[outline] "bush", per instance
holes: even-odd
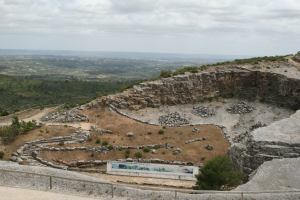
[[[3,158],[5,154],[3,151],[0,151],[0,159],[4,159]]]
[[[156,146],[155,144],[154,149],[158,149],[159,148],[157,144]]]
[[[124,149],[121,147],[119,147],[118,150],[121,151]]]
[[[130,150],[128,148],[125,152],[126,154],[130,154]]]
[[[160,134],[164,134],[164,130],[161,129],[157,132]]]
[[[130,155],[129,154],[125,154],[125,158],[129,158]]]
[[[103,141],[102,144],[102,146],[108,145],[108,142],[107,141]]]
[[[100,144],[100,139],[97,139],[96,142],[98,144]]]
[[[94,157],[94,153],[93,154],[92,152],[91,157]]]
[[[64,127],[68,127],[68,125],[64,125]]]
[[[150,135],[153,133],[151,132],[146,133],[149,135]]]
[[[92,137],[88,137],[88,141],[92,141]],[[100,144],[100,139],[99,142]],[[96,143],[97,143],[97,142],[96,141]]]
[[[2,116],[6,116],[9,115],[9,112],[5,111],[3,113],[2,111]]]
[[[136,154],[135,152],[135,157],[137,158],[141,158],[142,157],[142,153],[141,152],[137,152]]]
[[[244,178],[244,174],[241,172],[233,171],[233,164],[229,157],[227,156],[217,155],[219,156],[216,156],[212,159],[205,163],[205,165],[201,168],[200,169],[200,173],[196,176],[197,180],[195,189],[208,190],[221,190],[222,185],[223,186],[228,187],[234,187],[240,184]]]
[[[165,154],[165,151],[163,151],[162,154]]]
[[[175,152],[173,152],[173,155],[177,155],[177,153]]]
[[[113,148],[113,145],[109,145],[108,148],[110,150],[114,149]]]
[[[143,150],[145,152],[149,152],[150,150],[150,148],[148,147],[144,147]]]
[[[164,129],[166,129],[166,126],[161,127]]]

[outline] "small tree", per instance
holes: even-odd
[[[227,156],[217,155],[219,156],[216,156],[212,159],[205,163],[205,165],[200,169],[200,173],[196,176],[197,180],[195,189],[208,190],[221,190],[222,185],[223,186],[228,187],[234,187],[240,184],[244,177],[244,174],[240,172],[236,171],[233,170],[233,164],[229,157]]]
[[[135,152],[135,157],[137,158],[141,158],[142,157],[142,153],[141,152],[137,152],[136,154]]]
[[[14,127],[20,128],[21,126],[19,122],[19,120],[17,116],[13,117],[11,126],[16,126]]]

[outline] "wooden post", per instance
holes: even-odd
[[[50,175],[50,189],[52,189],[52,177]]]
[[[175,200],[177,200],[177,191],[175,191]]]
[[[241,200],[243,200],[243,193],[241,193]]]
[[[111,185],[112,195],[112,199],[114,197],[113,184]]]

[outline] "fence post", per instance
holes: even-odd
[[[52,189],[52,177],[50,175],[50,189]]]
[[[175,191],[175,200],[177,200],[177,191]]]
[[[111,184],[112,195],[112,199],[114,197],[113,184]]]
[[[243,200],[243,193],[241,193],[241,200]]]

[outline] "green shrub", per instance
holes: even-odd
[[[109,145],[108,148],[110,150],[114,149],[113,148],[113,145]]]
[[[125,152],[126,154],[130,154],[131,153],[129,149],[128,148]]]
[[[143,150],[145,152],[149,152],[150,150],[150,148],[148,147],[144,147]]]
[[[156,146],[155,144],[154,149],[158,149],[159,148],[157,144]]]
[[[118,150],[121,151],[124,149],[121,147],[119,147]]]
[[[92,141],[92,137],[88,137],[88,141]],[[100,139],[99,142],[100,144]],[[97,143],[97,142],[96,141],[96,143]]]
[[[173,155],[177,155],[177,153],[175,152],[173,152]]]
[[[129,154],[125,154],[125,158],[129,158],[131,156]]]
[[[3,158],[5,154],[3,151],[0,151],[0,159],[4,159]]]
[[[157,132],[160,134],[164,134],[164,130],[161,129]]]
[[[64,125],[64,127],[68,127],[68,125]]]
[[[163,151],[162,154],[165,154],[165,151]]]
[[[100,144],[100,139],[97,139],[96,142],[98,144]]]
[[[201,157],[201,160],[204,161],[205,159],[205,157]]]
[[[136,154],[135,152],[135,157],[137,158],[141,158],[142,157],[142,153],[141,152],[137,152]]]
[[[94,157],[94,153],[93,154],[92,152],[91,157]]]
[[[146,133],[149,135],[150,135],[153,133],[151,132]]]
[[[161,127],[164,129],[166,129],[166,126]]]
[[[108,142],[107,141],[103,141],[102,144],[102,146],[108,145]]]
[[[217,155],[219,156],[216,156],[212,159],[206,162],[204,166],[200,169],[200,173],[196,176],[197,180],[196,185],[198,187],[193,189],[210,190],[221,190],[222,185],[223,186],[228,187],[234,187],[242,183],[243,177],[244,179],[244,175],[242,172],[234,171],[233,170],[233,164],[229,157],[227,156]]]

